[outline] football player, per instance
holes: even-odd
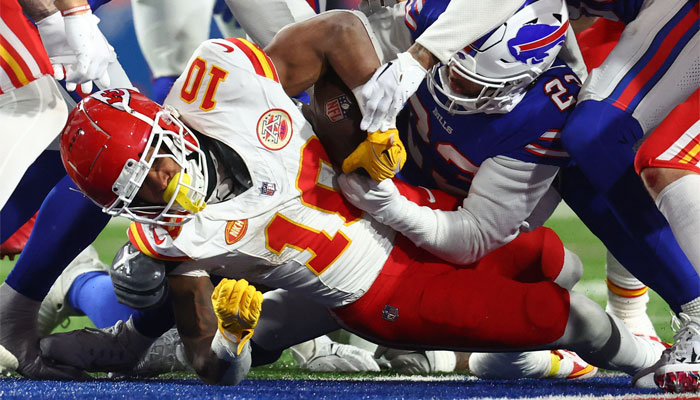
[[[633,372],[655,361],[660,351],[658,344],[631,335],[624,326],[584,296],[565,290],[552,281],[572,273],[571,258],[550,230],[542,229],[518,237],[507,246],[490,253],[469,269],[438,260],[344,201],[335,182],[337,176],[312,129],[280,85],[294,69],[281,58],[272,63],[261,50],[241,39],[206,41],[193,56],[186,72],[177,80],[163,108],[130,90],[104,91],[85,100],[75,111],[61,139],[65,163],[80,189],[110,213],[127,216],[137,222],[130,229],[132,241],[150,255],[182,261],[171,273],[170,283],[180,332],[194,368],[207,382],[236,383],[245,375],[249,341],[258,319],[262,297],[240,277],[282,289],[266,294],[266,314],[278,323],[259,321],[260,345],[285,346],[338,328],[337,321],[362,335],[387,344],[458,349],[523,349],[568,346],[599,366]],[[83,366],[75,353],[63,355],[56,336],[43,342],[44,355]],[[455,203],[439,193],[410,189],[417,200]],[[348,56],[350,47],[334,42],[332,49],[357,66],[360,59]],[[217,274],[240,279],[223,281],[214,291],[208,275],[215,270]],[[104,121],[99,129],[112,132],[107,144],[89,121]],[[138,137],[121,134],[125,119],[139,133]],[[499,257],[516,250],[519,260],[513,265]],[[519,273],[536,283],[523,284],[512,278]],[[532,311],[523,313],[522,304],[538,304]],[[92,168],[103,161],[117,167]],[[342,75],[332,55],[328,62]],[[285,329],[262,329],[279,325],[280,320]],[[366,40],[351,44],[371,46]],[[105,151],[97,155],[96,149],[106,145]],[[503,318],[483,318],[483,313]]]
[[[44,161],[44,155],[40,153],[54,140],[65,120],[67,111],[60,92],[51,75],[61,79],[65,78],[68,89],[75,89],[77,85],[86,90],[90,88],[93,80],[99,83],[107,83],[106,68],[116,57],[97,27],[97,19],[91,13],[87,1],[55,1],[34,1],[2,0],[4,64],[0,92],[3,120],[14,134],[3,136],[3,162],[2,166],[3,184],[0,194],[0,207],[14,206],[11,196],[15,187],[23,185],[26,176],[22,176],[32,162],[41,165]],[[75,371],[57,369],[43,364],[38,356],[38,338],[35,333],[35,319],[39,303],[26,298],[36,280],[20,282],[15,279],[13,287],[5,283],[0,288],[1,306],[0,341],[17,359],[18,371],[26,375],[46,378],[75,377]],[[36,213],[36,208],[17,218],[1,218],[3,242]],[[37,22],[39,36],[27,20],[22,11]],[[53,171],[58,170],[58,157],[53,157]],[[25,313],[32,316],[23,318]]]
[[[700,371],[692,360],[692,349],[700,347],[700,282],[697,266],[693,267],[676,242],[683,243],[686,238],[681,231],[675,237],[662,213],[657,210],[634,171],[635,144],[643,137],[654,130],[673,108],[698,89],[700,78],[695,72],[700,64],[699,2],[682,0],[670,2],[647,0],[642,2],[617,1],[604,4],[592,1],[569,2],[581,12],[621,21],[626,25],[618,43],[600,67],[593,70],[582,88],[579,103],[562,133],[563,144],[588,179],[612,207],[614,217],[635,234],[631,237],[624,237],[627,244],[608,248],[634,275],[657,291],[681,317],[683,323],[675,344],[660,361],[655,382],[666,391],[697,391]],[[627,263],[629,244],[635,242],[653,250],[632,254],[647,258],[646,263]],[[641,157],[654,158],[663,151],[657,147]],[[687,223],[686,217],[669,218],[677,227],[680,219]],[[660,181],[654,181],[657,190],[666,186]],[[654,172],[652,168],[647,179],[652,183]],[[678,138],[680,132],[667,136]]]
[[[593,216],[587,225],[635,276],[656,290],[674,310],[690,316],[689,322],[700,320],[696,302],[700,297],[700,279],[673,237],[667,222],[646,195],[645,189],[633,171],[634,144],[660,122],[671,109],[688,97],[698,86],[698,78],[694,71],[698,64],[698,2],[679,0],[669,4],[658,0],[634,1],[620,0],[604,2],[582,0],[568,0],[573,15],[594,15],[621,21],[627,25],[619,43],[601,67],[594,70],[585,82],[579,103],[562,134],[563,144],[592,188],[600,194],[599,204],[607,204],[610,212],[603,215]],[[404,61],[384,65],[379,71],[398,72],[376,74],[366,86],[371,99],[366,99],[367,118],[362,125],[372,129],[395,116],[402,104],[415,90],[424,74],[413,59],[404,56]],[[444,63],[458,50],[473,43],[474,37],[451,34],[434,41],[427,35],[417,41],[425,48],[450,48],[455,49],[444,57]],[[450,24],[447,13],[431,29],[451,33],[470,24]],[[691,359],[680,349],[690,347],[680,344],[669,350],[675,360]],[[611,230],[594,222],[614,219],[622,229]],[[441,53],[428,51],[426,65],[436,62]],[[695,329],[689,329],[685,339],[696,338]],[[698,372],[690,364],[689,368],[694,376]],[[493,29],[497,24],[490,24],[485,30]],[[474,4],[473,9],[488,6]],[[676,361],[673,368],[682,368]]]
[[[668,221],[679,244],[696,269],[700,270],[700,255],[696,241],[697,225],[700,220],[700,195],[697,191],[698,177],[697,147],[700,128],[700,91],[696,90],[688,100],[676,107],[642,144],[635,157],[635,168],[642,178],[646,187],[660,210]],[[698,337],[699,323],[688,314],[681,312],[679,324],[682,328],[675,336],[677,341],[685,343],[688,350],[677,348],[664,354],[658,364],[648,370],[648,374],[654,373],[655,382],[661,387],[672,392],[695,391],[699,372],[695,365],[684,363],[681,357],[700,353],[700,341]]]
[[[230,14],[224,15],[228,9],[222,0],[210,0],[195,2],[184,0],[133,0],[131,4],[135,31],[138,43],[152,74],[152,90],[154,101],[161,103],[166,96],[173,82],[182,72],[190,56],[200,43],[210,37],[212,16],[225,37],[243,35],[242,29],[235,27],[235,23]]]
[[[20,374],[37,378],[56,378],[55,372],[40,366],[38,355],[37,313],[41,302],[64,267],[93,240],[108,220],[90,201],[69,188],[70,179],[61,166],[57,141],[39,155],[26,172],[13,192],[5,193],[9,198],[0,215],[0,240],[4,241],[36,213],[45,197],[48,201],[37,216],[36,229],[27,243],[27,250],[22,254],[0,289],[0,342],[17,357]],[[68,1],[55,2],[66,16],[59,15],[51,1],[29,2],[33,6],[44,5],[43,11],[27,12],[30,17],[38,19],[37,27],[54,69],[56,77],[65,77],[67,89],[81,88],[73,94],[91,89],[93,80],[99,88],[107,84],[130,85],[111,48],[97,27],[97,20],[85,1],[72,2]],[[71,101],[67,92],[55,98],[58,107],[64,100]],[[32,152],[14,151],[12,156],[27,155]],[[55,123],[58,128],[64,124],[64,119]],[[25,17],[19,14],[15,21],[23,21]],[[97,6],[105,1],[90,1]],[[42,136],[48,130],[40,129]],[[47,117],[43,122],[51,121]]]

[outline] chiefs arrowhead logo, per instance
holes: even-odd
[[[225,239],[227,244],[231,245],[239,241],[245,234],[247,230],[248,224],[247,218],[246,220],[229,221],[226,226],[225,231]]]

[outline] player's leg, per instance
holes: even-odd
[[[114,290],[111,279],[107,272],[108,266],[101,261],[94,247],[88,245],[66,268],[55,282],[44,299],[39,310],[38,325],[40,335],[46,335],[71,316],[87,315],[97,328],[102,328],[114,325],[119,320],[127,321],[135,310],[118,302]]]
[[[629,330],[636,334],[645,335],[658,338],[656,331],[647,313],[647,304],[649,301],[648,287],[624,268],[620,262],[608,251],[606,254],[606,279],[607,293],[606,312],[617,317],[623,321]]]
[[[109,217],[90,201],[77,192],[68,189],[72,184],[67,175],[50,193],[37,217],[35,228],[17,262],[5,281],[0,287],[0,343],[17,356],[20,361],[20,372],[23,368],[22,360],[28,361],[35,358],[38,350],[38,335],[36,318],[41,301],[63,269],[80,251],[90,244],[106,224]],[[62,260],[66,260],[62,266]]]
[[[197,1],[179,0],[132,0],[132,8],[135,32],[139,45],[153,75],[153,100],[159,103],[163,102],[176,78],[182,73],[189,58],[198,45],[209,38],[209,34],[214,0]]]
[[[668,221],[680,245],[696,270],[700,272],[700,250],[697,245],[697,238],[700,232],[700,170],[698,166],[697,149],[700,132],[700,91],[696,91],[686,102],[678,106],[669,116],[648,138],[638,151],[635,161],[635,165],[652,197]],[[642,375],[638,378],[640,382],[648,381],[652,372],[656,372],[659,385],[667,391],[694,391],[698,389],[697,383],[700,376],[700,369],[693,363],[694,355],[700,353],[700,325],[697,317],[700,301],[696,299],[680,306],[685,315],[681,315],[682,326],[676,337],[676,343],[660,360],[657,368],[650,368],[646,378]],[[691,360],[684,364],[683,360]]]
[[[56,137],[65,121],[67,110],[54,79],[49,74],[44,76],[10,92],[0,95],[0,118],[2,119],[5,133],[0,136],[0,147],[2,151],[2,160],[0,164],[0,172],[3,178],[0,185],[0,209],[4,206],[25,172],[34,161]]]
[[[248,36],[258,45],[263,48],[268,45],[276,33],[285,26],[291,23],[303,21],[316,15],[316,11],[304,0],[225,0],[234,16]]]
[[[606,245],[626,267],[644,282],[652,286],[677,311],[680,305],[692,300],[700,295],[697,275],[676,243],[666,221],[646,195],[643,186],[634,173],[632,166],[634,155],[633,145],[662,119],[671,108],[686,98],[697,86],[699,79],[690,72],[698,66],[697,29],[697,3],[683,1],[663,2],[650,0],[638,18],[627,26],[619,42],[601,67],[592,71],[579,96],[580,103],[572,114],[562,134],[562,139],[566,148],[591,183],[611,209],[612,214],[628,233],[620,246]],[[625,254],[625,247],[645,256],[647,263],[634,263],[634,255]],[[650,268],[662,273],[644,271]]]
[[[581,359],[577,354],[566,350],[542,350],[528,352],[486,353],[476,352],[471,354],[468,362],[470,372],[479,378],[488,379],[550,378],[559,379],[586,379],[595,376],[597,372],[597,368]],[[562,287],[570,290],[581,278],[583,271],[583,264],[576,254],[564,248],[564,260],[559,274],[552,280]],[[551,264],[557,265],[559,263],[549,262]]]
[[[488,268],[476,269],[455,268],[440,262],[425,252],[414,250],[400,236],[388,261],[370,290],[356,302],[333,311],[343,324],[384,344],[391,344],[395,347],[413,347],[419,344],[428,348],[445,348],[459,350],[520,350],[550,348],[568,348],[574,350],[584,359],[601,367],[633,373],[654,363],[661,353],[662,344],[655,345],[632,335],[620,321],[608,316],[596,303],[574,292],[570,292],[551,282],[536,282],[524,284],[502,276]],[[542,269],[541,275],[547,275],[548,266],[531,265],[531,270]],[[558,243],[549,241],[547,248],[554,249]],[[509,260],[504,257],[496,257],[500,264]]]

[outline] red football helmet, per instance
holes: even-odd
[[[114,216],[121,215],[138,222],[162,225],[180,225],[192,218],[193,213],[203,209],[208,179],[205,155],[201,150],[197,139],[185,125],[177,119],[178,113],[170,107],[162,107],[133,89],[110,89],[95,93],[81,101],[71,113],[60,137],[60,150],[63,163],[69,175],[83,193],[102,208],[104,212]],[[164,197],[165,206],[143,204],[136,197],[154,161],[166,157],[175,160],[182,170],[171,179]]]

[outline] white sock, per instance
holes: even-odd
[[[657,206],[668,221],[677,241],[695,269],[700,275],[700,247],[699,243],[700,233],[700,175],[693,174],[684,176],[670,184],[660,192],[656,200]]]
[[[549,350],[543,350],[541,351],[498,353],[472,353],[469,359],[469,368],[471,373],[479,378],[488,379],[508,379],[531,378],[540,378],[547,377],[551,368],[551,354]]]
[[[630,273],[608,251],[607,256],[606,271],[607,277],[606,282],[608,287],[607,296],[606,312],[621,319],[632,333],[653,336],[657,336],[656,332],[651,321],[646,313],[646,306],[649,300],[648,287]]]

